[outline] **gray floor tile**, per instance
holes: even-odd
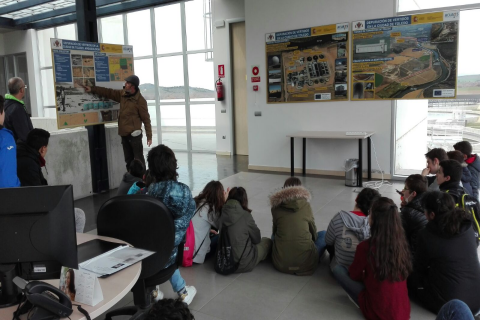
[[[276,320],[289,320],[293,319],[298,320],[336,320],[340,319],[345,320],[359,320],[364,319],[360,310],[353,305],[349,300],[351,306],[340,305],[323,300],[319,300],[316,296],[304,296],[300,297],[296,297],[286,308]]]
[[[239,276],[238,280],[242,281],[246,281],[254,283],[260,286],[266,285],[270,287],[276,288],[284,292],[289,292],[293,294],[297,294],[305,285],[311,278],[311,276],[298,276],[282,273],[276,270],[271,262],[271,259],[269,259],[256,266],[253,272],[245,273]]]
[[[213,316],[202,313],[198,311],[193,311],[192,313],[194,314],[195,320],[224,320]]]
[[[226,276],[215,273],[213,267],[213,261],[210,260],[202,266],[196,265],[190,268],[182,268],[181,273],[187,284],[193,286],[197,289],[197,293],[193,301],[189,307],[193,310],[199,310],[214,298],[234,281],[238,276],[238,274]]]
[[[236,280],[199,311],[203,313],[223,319],[234,320],[273,320],[277,318],[285,307],[294,299],[296,293],[281,291],[276,288],[265,285],[261,285],[248,281],[243,281],[239,279]]]

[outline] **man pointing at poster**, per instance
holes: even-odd
[[[142,121],[144,125],[147,137],[147,145],[150,147],[152,143],[152,132],[150,118],[146,101],[139,91],[139,77],[132,75],[125,79],[125,85],[123,90],[118,90],[94,86],[92,87],[84,86],[85,92],[96,94],[120,103],[120,108],[118,120],[118,134],[121,136],[127,170],[131,161],[137,158],[145,164],[145,160],[143,152],[142,135]]]

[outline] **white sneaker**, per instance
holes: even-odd
[[[164,295],[162,291],[161,292],[160,287],[161,286],[157,285],[155,290],[152,291],[152,299],[155,303],[156,302],[163,299]]]
[[[180,299],[188,305],[192,302],[197,292],[196,288],[193,286],[186,286],[185,289],[186,293],[180,294],[179,292],[179,295]]]

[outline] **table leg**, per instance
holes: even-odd
[[[293,178],[294,174],[294,139],[295,138],[291,137],[291,142],[290,140],[291,148],[291,175]]]
[[[368,180],[370,181],[372,179],[371,176],[372,171],[371,164],[371,137],[368,137],[367,140],[367,153],[368,161],[367,159],[368,171]]]
[[[306,176],[306,138],[303,138],[303,171],[302,169],[303,176]]]
[[[357,178],[358,186],[361,187],[363,186],[363,177],[362,156],[362,145],[363,139],[359,139],[358,142],[359,142],[358,147],[359,145],[359,160],[358,165]]]

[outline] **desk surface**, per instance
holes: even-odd
[[[300,138],[306,138],[329,139],[366,139],[376,133],[374,132],[365,132],[367,133],[364,137],[363,135],[359,136],[353,136],[349,135],[349,136],[346,135],[346,131],[300,131],[292,134],[287,135],[287,137]]]
[[[82,307],[89,313],[91,318],[93,319],[99,316],[115,305],[119,301],[127,294],[139,278],[141,271],[141,262],[118,272],[105,279],[99,278],[100,285],[102,290],[104,299],[95,306],[94,307],[82,304]],[[124,243],[123,241],[111,238],[94,235],[79,233],[77,233],[77,245],[94,239],[101,239],[113,242]],[[17,306],[1,309],[0,310],[0,319],[11,319]],[[73,312],[70,316],[70,320],[86,320],[86,317],[78,311],[76,306],[73,306]],[[44,281],[58,287],[59,285],[59,279],[54,280],[50,280]],[[26,319],[26,315],[22,315],[21,319]]]

